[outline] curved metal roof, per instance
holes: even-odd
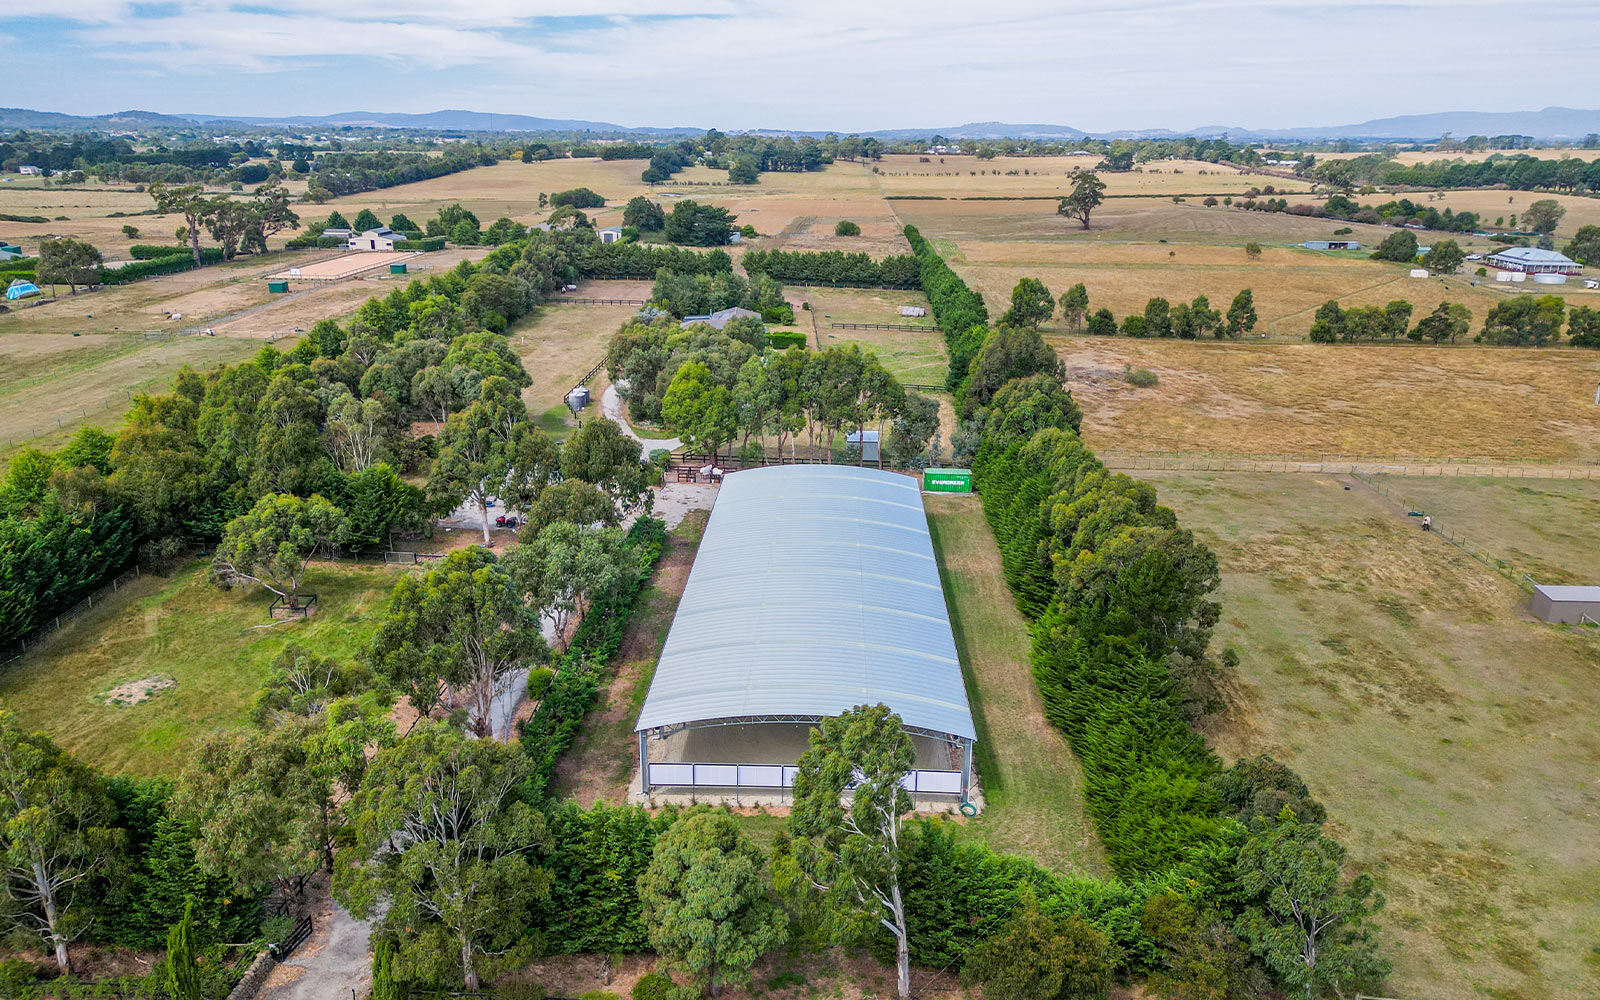
[[[882,702],[899,714],[906,726],[970,740],[975,734],[917,480],[901,475],[851,466],[783,466],[730,473],[721,487],[637,724],[638,730],[717,720],[833,716],[856,705]]]

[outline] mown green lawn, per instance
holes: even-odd
[[[222,591],[208,583],[205,564],[195,562],[168,578],[144,576],[77,620],[26,656],[0,669],[0,704],[86,761],[114,772],[142,775],[177,774],[195,745],[208,733],[244,724],[255,694],[281,649],[297,642],[323,655],[353,657],[375,630],[392,588],[403,570],[374,565],[320,564],[308,570],[304,590],[319,594],[320,609],[307,620],[266,626],[270,595],[256,587]],[[169,678],[176,683],[133,705],[108,705],[105,695],[118,685],[149,678]]]
[[[1029,626],[1015,605],[1003,575],[999,553],[977,497],[927,497],[926,507],[977,732],[975,763],[986,809],[962,828],[999,851],[1027,856],[1053,871],[1108,875],[1109,867],[1092,821],[1085,808],[1082,771],[1064,735],[1048,722],[1029,667]]]

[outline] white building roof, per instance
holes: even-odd
[[[1600,603],[1600,586],[1535,585],[1536,590],[1551,600],[1557,602],[1577,602],[1584,603],[1595,602]]]
[[[886,703],[909,728],[970,740],[975,734],[917,479],[877,470],[833,465],[769,467],[730,473],[721,488],[637,723],[638,731],[717,720],[784,718],[807,721],[838,714],[860,704]]]
[[[1491,260],[1498,258],[1529,264],[1560,264],[1577,265],[1575,261],[1565,255],[1555,251],[1529,247],[1514,247],[1492,254]]]

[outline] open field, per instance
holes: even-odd
[[[1085,438],[1094,448],[1133,452],[1177,452],[1252,455],[1493,458],[1503,460],[1588,462],[1600,457],[1600,410],[1592,401],[1600,377],[1600,356],[1578,349],[1457,348],[1228,343],[1073,337],[1050,337],[1068,367],[1069,386],[1083,405]],[[1155,387],[1136,389],[1118,377],[1127,363],[1155,371],[1161,380]]]
[[[164,391],[184,364],[202,371],[217,364],[243,360],[260,349],[260,341],[218,337],[189,337],[155,340],[123,335],[74,338],[57,335],[0,336],[0,368],[6,373],[0,380],[0,458],[21,446],[54,447],[64,442],[81,424],[90,423],[110,430],[119,427],[135,393]]]
[[[967,261],[956,266],[972,287],[983,293],[993,317],[1008,308],[1012,289],[1022,277],[1038,277],[1057,297],[1075,283],[1085,283],[1092,309],[1109,308],[1120,321],[1130,313],[1141,312],[1150,298],[1160,296],[1174,303],[1206,295],[1215,309],[1225,312],[1235,293],[1250,287],[1259,317],[1252,339],[1302,340],[1309,332],[1317,307],[1333,298],[1343,306],[1381,305],[1398,298],[1414,303],[1413,323],[1428,314],[1442,301],[1460,302],[1472,311],[1475,333],[1490,310],[1513,293],[1492,281],[1474,285],[1472,276],[1413,279],[1403,266],[1298,249],[1277,248],[1264,250],[1260,259],[1250,262],[1241,249],[1191,245],[1117,244],[1097,247],[988,242],[963,246]],[[1600,306],[1600,294],[1569,285],[1557,290],[1575,303],[1584,302]],[[1048,332],[1067,332],[1059,315],[1043,327]],[[1000,263],[1012,254],[1028,263]]]
[[[57,446],[85,421],[110,429],[118,427],[134,393],[164,391],[184,364],[200,370],[250,357],[267,341],[291,346],[296,336],[322,319],[347,317],[366,301],[416,277],[486,254],[486,248],[465,248],[409,257],[412,275],[369,273],[345,281],[292,283],[290,295],[270,295],[265,278],[292,263],[308,264],[338,256],[327,251],[300,251],[197,269],[72,296],[66,295],[0,316],[0,459],[21,445]],[[197,335],[210,327],[214,337]]]
[[[566,392],[605,355],[611,336],[641,308],[635,305],[566,305],[546,304],[514,325],[507,334],[533,382],[522,393],[530,415],[552,413],[552,421],[559,417],[562,428],[573,422],[563,403]],[[649,282],[590,281],[582,283],[575,296],[610,298],[648,298]],[[593,402],[589,414],[598,414],[599,397],[609,380],[603,368],[590,383]]]
[[[929,497],[924,499],[977,732],[975,762],[986,808],[980,816],[963,824],[963,831],[983,839],[995,850],[1024,855],[1057,872],[1085,872],[1103,876],[1109,873],[1103,850],[1082,798],[1082,771],[1064,735],[1047,722],[1030,667],[1028,625],[1013,602],[1001,569],[999,553],[976,497]]]
[[[1392,158],[1405,165],[1445,161],[1480,162],[1493,155],[1506,156],[1526,155],[1544,159],[1574,158],[1590,161],[1600,157],[1600,150],[1571,148],[1537,148],[1518,150],[1488,150],[1477,152],[1404,151],[1395,153]],[[1315,152],[1317,160],[1351,159],[1370,154],[1363,152]]]
[[[1600,582],[1600,481],[1539,481],[1511,482],[1501,479],[1457,479],[1447,482],[1426,478],[1378,476],[1371,480],[1405,506],[1431,514],[1435,523],[1493,557],[1504,561],[1513,575],[1527,574],[1540,583],[1579,585]]]
[[[873,351],[893,375],[905,382],[942,385],[948,365],[948,357],[941,334],[928,317],[919,319],[899,316],[898,308],[903,305],[928,306],[925,297],[918,291],[871,289],[826,288],[818,286],[791,290],[812,305],[823,346],[855,342]],[[835,329],[829,324],[836,323],[928,324],[926,329],[917,331],[901,330]],[[802,313],[798,329],[810,334],[810,324]]]
[[[0,702],[18,714],[25,726],[44,730],[66,749],[113,773],[175,775],[206,734],[244,724],[257,689],[270,671],[270,663],[287,644],[298,643],[326,656],[351,657],[366,643],[402,569],[348,564],[317,564],[307,573],[305,591],[318,593],[321,608],[307,620],[264,627],[270,594],[256,587],[222,591],[208,583],[206,566],[193,563],[170,578],[142,577],[0,672]],[[119,685],[156,678],[176,682],[135,705],[108,704],[105,695]]]
[[[1099,160],[1098,156],[1000,157],[984,161],[968,155],[938,155],[893,154],[884,156],[878,164],[883,192],[888,196],[929,195],[948,197],[1062,197],[1072,188],[1074,171],[1091,171]],[[1307,182],[1243,172],[1233,165],[1174,160],[1145,164],[1133,171],[1098,175],[1107,183],[1107,195],[1237,194],[1270,185],[1282,191],[1310,190]]]
[[[1256,241],[1266,246],[1332,238],[1334,230],[1350,226],[1355,232],[1351,237],[1373,246],[1393,229],[1280,213],[1258,212],[1218,205],[1207,208],[1197,198],[1176,204],[1169,198],[1111,198],[1093,213],[1091,229],[1084,231],[1078,221],[1057,214],[1054,200],[1006,201],[896,201],[892,203],[905,222],[917,225],[924,236],[949,238],[964,247],[976,241],[1042,241],[1098,244],[1136,242],[1202,243],[1223,245],[1222,253],[1239,253],[1245,242]]]
[[[1400,507],[1333,477],[1140,473],[1221,558],[1223,614],[1215,646],[1237,648],[1242,658],[1230,716],[1211,737],[1225,756],[1269,752],[1293,764],[1329,809],[1331,823],[1357,863],[1373,871],[1390,902],[1382,917],[1396,966],[1389,993],[1399,997],[1590,997],[1600,988],[1592,951],[1600,936],[1600,841],[1592,835],[1600,796],[1592,779],[1600,756],[1600,732],[1593,715],[1600,700],[1600,638],[1537,622],[1526,613],[1526,592],[1436,536],[1421,533]],[[1513,484],[1470,484],[1460,506],[1492,503],[1522,522],[1515,532],[1589,535],[1600,487],[1589,486],[1583,502],[1520,507]],[[1442,519],[1453,516],[1455,483],[1433,483]]]
[[[1456,211],[1469,210],[1478,212],[1485,225],[1491,225],[1503,215],[1509,225],[1511,215],[1519,215],[1536,200],[1554,199],[1567,210],[1554,231],[1558,251],[1580,226],[1600,224],[1600,198],[1550,194],[1538,192],[1498,190],[1461,190],[1435,193],[1431,205],[1442,212],[1447,207]]]

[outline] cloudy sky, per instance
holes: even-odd
[[[1528,110],[1552,104],[1590,108],[1600,103],[1600,0],[1393,0],[995,0],[958,3],[935,0],[438,0],[3,0],[0,57],[8,78],[0,103],[86,115],[128,109],[219,114],[316,114],[355,110],[419,112],[455,108],[645,125],[864,129],[947,126],[972,121],[1066,124],[1086,129],[1315,126],[1442,110]],[[1484,82],[1519,70],[1530,73],[1527,91],[1499,93]]]

